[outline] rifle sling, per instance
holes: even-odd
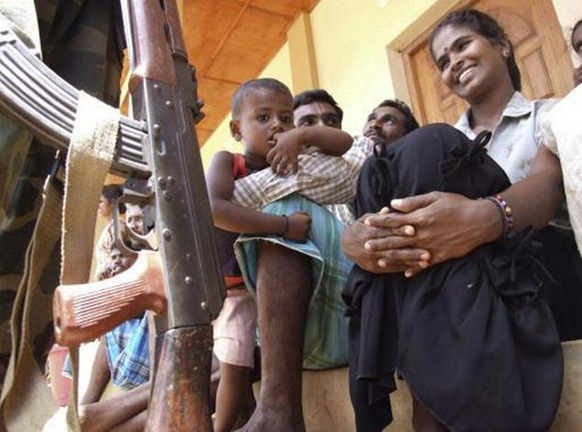
[[[12,310],[11,319],[12,347],[10,365],[7,371],[2,392],[0,430],[7,430],[17,432],[26,432],[32,430],[42,430],[44,424],[54,413],[57,409],[55,401],[49,390],[45,379],[34,357],[33,350],[35,337],[43,331],[45,324],[50,323],[52,318],[51,308],[45,306],[50,304],[53,294],[45,292],[39,282],[51,253],[60,238],[60,216],[62,201],[62,193],[52,182],[46,182],[44,191],[45,195],[32,238],[27,251],[24,272]]]
[[[61,284],[74,284],[85,283],[89,280],[93,248],[93,237],[99,197],[113,157],[120,115],[117,110],[84,93],[80,93],[79,108],[67,157],[65,192],[63,204],[61,251],[62,255],[61,274]],[[73,390],[69,401],[68,424],[74,431],[78,431],[77,408],[77,349],[73,346],[71,353],[73,372]]]

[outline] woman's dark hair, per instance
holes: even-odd
[[[570,41],[573,48],[576,52],[576,48],[574,45],[574,34],[578,28],[579,27],[582,25],[582,19],[579,19],[574,25],[571,32],[571,39]]]
[[[452,25],[462,27],[467,27],[489,40],[494,45],[506,44],[509,48],[509,55],[507,61],[507,65],[509,73],[513,86],[516,91],[521,91],[521,74],[517,65],[512,44],[504,30],[498,22],[489,15],[480,11],[473,9],[462,9],[452,12],[443,18],[435,27],[431,35],[429,43],[432,58],[436,61],[432,47],[436,35],[444,28]]]
[[[106,184],[102,189],[101,195],[105,198],[110,205],[113,205],[117,200],[119,198],[123,195],[123,186],[119,184]],[[124,214],[126,210],[125,204],[121,203],[118,206],[120,214]]]

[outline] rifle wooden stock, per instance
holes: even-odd
[[[59,344],[65,346],[76,345],[96,338],[144,310],[148,309],[158,314],[165,313],[167,300],[163,280],[163,271],[158,252],[150,251],[140,251],[136,262],[127,270],[111,278],[93,283],[78,285],[61,285],[56,289],[53,302],[56,339]]]
[[[212,428],[208,398],[209,393],[213,338],[211,326],[193,326],[170,329],[159,338],[163,338],[161,352],[155,377],[155,383],[150,400],[146,432],[175,431],[212,432]]]

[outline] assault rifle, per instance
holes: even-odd
[[[148,254],[139,288],[112,315],[109,311],[92,322],[98,324],[97,333],[108,330],[129,311],[130,317],[138,305],[136,298],[146,298],[139,308],[146,305],[161,314],[156,319],[156,367],[148,417],[148,430],[211,430],[208,401],[212,340],[211,320],[219,313],[224,295],[224,288],[213,234],[214,230],[193,120],[201,117],[194,70],[189,64],[182,36],[176,0],[121,0],[128,46],[131,74],[129,84],[135,118],[122,117],[115,156],[111,171],[128,178],[128,185],[146,185],[141,191],[154,197],[156,212],[156,229],[159,247],[159,259]],[[28,51],[8,27],[0,28],[0,111],[28,128],[43,142],[65,150],[71,136],[78,103],[78,91],[60,78]],[[64,315],[55,319],[59,342],[69,344],[93,337],[95,333],[73,336],[60,326],[67,320]],[[105,325],[99,324],[113,315],[117,317]],[[159,280],[163,281],[165,295],[161,294]],[[132,282],[118,285],[122,289]],[[64,304],[63,297],[55,305]],[[152,273],[159,282],[152,281]],[[93,302],[91,308],[98,309]]]

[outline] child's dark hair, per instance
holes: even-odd
[[[257,89],[268,89],[280,92],[281,93],[287,95],[292,99],[292,94],[288,87],[283,83],[273,78],[260,78],[258,79],[253,79],[245,82],[240,86],[237,89],[234,93],[231,99],[231,114],[234,119],[238,118],[242,105],[243,100],[246,95]]]
[[[120,198],[123,194],[123,186],[119,184],[106,184],[102,189],[101,195],[105,198],[110,205],[114,205],[118,198]],[[119,212],[120,214],[124,214],[126,209],[125,205],[121,202],[118,206]]]
[[[443,18],[436,26],[431,35],[429,45],[431,48],[431,56],[436,63],[436,59],[432,47],[436,35],[444,28],[451,25],[462,27],[467,27],[489,40],[493,44],[507,44],[509,48],[509,56],[507,60],[507,65],[509,73],[513,86],[516,91],[521,91],[521,74],[515,60],[514,52],[512,44],[504,30],[498,22],[489,15],[480,11],[473,9],[461,9],[452,12]]]
[[[410,133],[411,132],[419,127],[419,125],[412,112],[409,106],[404,102],[400,100],[396,99],[388,99],[381,102],[376,108],[385,107],[391,107],[396,109],[401,112],[404,117],[405,121],[404,125],[406,133]]]
[[[571,32],[571,39],[570,41],[572,46],[575,51],[577,50],[575,46],[574,45],[574,34],[578,28],[579,27],[582,25],[582,19],[579,19],[574,25]]]
[[[339,106],[335,100],[326,90],[320,89],[312,89],[300,93],[294,97],[293,106],[293,110],[294,110],[301,106],[319,102],[326,103],[332,106],[338,115],[341,124],[343,117],[343,110]]]

